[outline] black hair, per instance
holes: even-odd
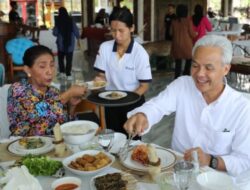
[[[11,1],[10,4],[11,7],[13,8],[17,6],[17,2],[15,1]]]
[[[166,6],[175,8],[175,5],[172,3],[170,3]]]
[[[23,61],[24,65],[25,65],[31,68],[34,64],[36,59],[42,55],[47,54],[51,55],[54,58],[53,52],[48,47],[41,45],[36,45],[31,47],[26,50],[23,57]]]
[[[115,21],[119,21],[125,23],[127,27],[131,28],[132,27],[134,23],[133,20],[133,16],[129,9],[126,7],[124,7],[120,8],[118,7],[114,9],[113,10],[109,18],[109,22],[111,25],[111,22],[117,20]]]
[[[203,7],[199,4],[197,4],[194,9],[194,15],[192,16],[193,24],[196,26],[198,26],[200,23],[203,17]]]
[[[179,22],[181,18],[186,18],[188,15],[188,9],[187,5],[181,4],[179,4],[176,9],[177,20],[178,18]]]
[[[73,21],[72,17],[70,17],[66,8],[64,7],[60,7],[58,17],[55,23],[55,25],[58,29],[59,32],[62,36],[64,50],[67,51],[68,48],[71,44],[71,34],[73,30]]]

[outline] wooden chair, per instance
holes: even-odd
[[[14,79],[14,72],[23,71],[24,71],[23,60],[22,60],[24,53],[28,48],[33,46],[34,44],[32,41],[26,38],[14,38],[16,39],[12,39],[7,42],[5,47],[8,54],[7,65],[6,71],[7,69],[9,73],[9,80],[11,83]]]
[[[97,117],[98,115],[100,130],[101,130],[105,128],[105,124],[104,109],[102,106],[97,106],[96,104],[92,103],[85,99],[83,99],[77,106],[75,110],[76,114],[82,114],[83,118],[84,118],[84,114],[90,114],[88,113],[95,114]]]

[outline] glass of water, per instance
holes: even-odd
[[[114,136],[114,131],[110,129],[103,129],[98,135],[98,142],[101,147],[106,151],[108,152],[111,148],[113,144]]]
[[[175,179],[176,186],[177,186],[179,190],[187,190],[189,187],[190,183],[192,179],[193,170],[194,166],[191,162],[183,160],[178,162],[174,165]]]

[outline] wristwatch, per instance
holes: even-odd
[[[210,167],[214,169],[217,169],[218,163],[218,158],[212,155],[211,156],[210,154],[211,158],[209,166]]]

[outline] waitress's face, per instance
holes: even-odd
[[[26,68],[25,70],[29,77],[30,74],[30,76],[29,80],[34,87],[40,90],[46,90],[46,89],[51,83],[53,79],[55,72],[56,66],[55,68],[55,63],[53,57],[49,54],[41,54],[36,60],[35,58],[34,64],[30,67],[24,67]]]
[[[111,32],[113,37],[118,44],[123,44],[129,42],[131,39],[131,34],[134,30],[134,26],[130,28],[131,27],[129,27],[123,22],[115,20],[111,21]]]

